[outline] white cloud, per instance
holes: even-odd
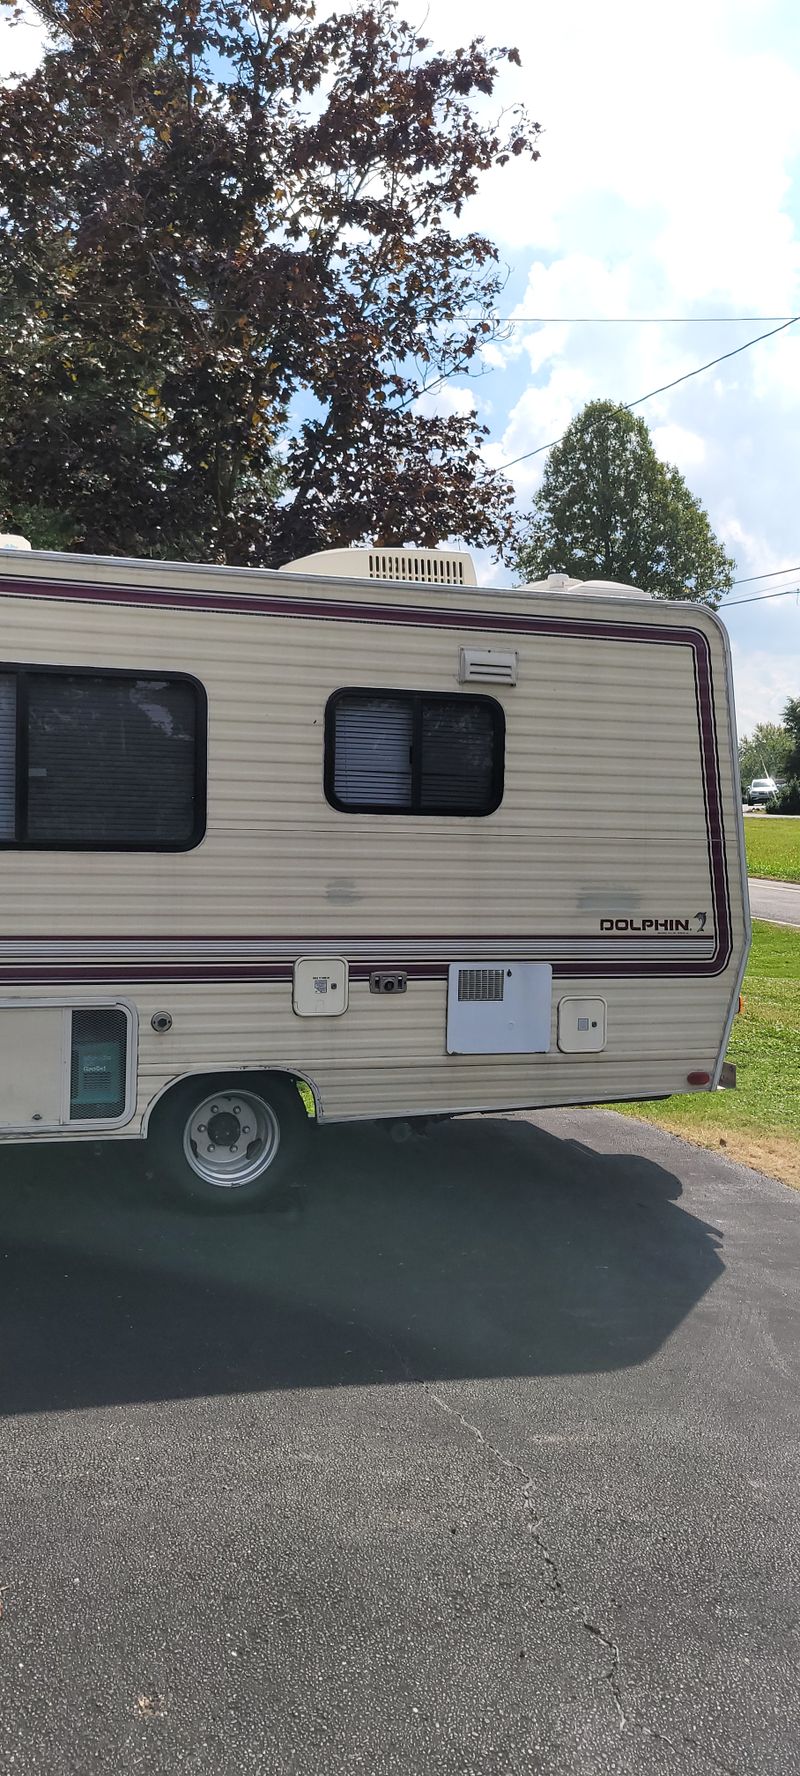
[[[501,438],[485,446],[483,453],[486,461],[492,468],[499,468],[532,450],[537,450],[538,454],[512,466],[509,470],[521,503],[525,504],[541,478],[546,456],[543,447],[560,437],[574,413],[584,405],[592,391],[580,367],[564,365],[560,374],[541,386],[529,385],[512,408]]]
[[[738,732],[740,736],[750,733],[759,722],[779,720],[788,698],[798,695],[800,684],[800,652],[789,655],[759,650],[751,651],[732,640],[733,669]]]
[[[654,427],[652,433],[653,443],[658,454],[664,461],[677,467],[684,475],[702,465],[706,460],[708,453],[707,443],[699,433],[674,423]]]
[[[584,0],[549,9],[519,6],[519,0],[495,0],[488,18],[483,0],[430,0],[426,29],[435,40],[463,41],[473,32],[520,47],[523,67],[502,74],[501,102],[525,101],[544,126],[536,168],[522,158],[487,176],[467,218],[518,252],[528,246],[559,254],[589,249],[619,259],[626,249],[638,257],[646,241],[668,287],[690,304],[713,297],[717,302],[783,309],[800,270],[799,246],[783,213],[789,190],[788,163],[800,148],[800,73],[767,40],[771,22],[778,37],[781,17],[776,7],[725,0],[674,0],[667,15],[636,0],[609,0],[603,8]]]
[[[0,81],[5,83],[17,76],[25,77],[34,71],[41,57],[46,40],[46,32],[40,20],[27,5],[18,24],[12,25],[9,20],[0,18]]]
[[[736,556],[742,579],[751,574],[764,579],[764,585],[752,585],[753,594],[770,591],[767,576],[777,575],[784,568],[793,570],[800,565],[800,542],[794,552],[779,551],[772,548],[766,536],[762,533],[749,531],[734,517],[720,524],[720,533],[727,548]],[[781,580],[775,577],[773,590],[780,586]],[[790,584],[790,575],[786,575],[785,585]],[[742,589],[740,596],[746,596],[746,589]]]
[[[457,416],[464,417],[472,413],[476,406],[476,400],[473,390],[461,385],[444,384],[420,396],[414,403],[414,411],[425,417],[442,416]]]

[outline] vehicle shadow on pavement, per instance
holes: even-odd
[[[10,1413],[256,1390],[600,1371],[641,1363],[653,1354],[722,1273],[718,1233],[679,1206],[679,1179],[641,1156],[603,1155],[522,1121],[487,1118],[443,1124],[427,1139],[398,1148],[377,1124],[317,1131],[313,1178],[306,1203],[293,1215],[275,1211],[221,1217],[178,1207],[165,1196],[139,1143],[5,1148],[0,1213],[0,1410]]]

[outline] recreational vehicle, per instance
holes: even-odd
[[[614,583],[577,583],[560,576],[516,590],[479,588],[469,556],[454,551],[370,549],[313,555],[279,572],[19,551],[0,551],[0,1131],[5,1142],[148,1138],[160,1168],[191,1194],[226,1207],[258,1202],[290,1177],[317,1124],[376,1118],[407,1119],[714,1091],[718,1083],[748,947],[749,922],[728,643],[720,620],[706,605],[661,602]]]

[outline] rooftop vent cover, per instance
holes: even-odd
[[[518,656],[515,651],[504,652],[497,650],[482,650],[463,647],[460,651],[459,682],[464,683],[478,682],[514,686],[517,682]]]
[[[369,578],[416,584],[456,586],[474,583],[474,579],[465,572],[465,565],[472,567],[469,558],[459,553],[429,550],[404,550],[396,551],[370,550],[369,555]]]
[[[380,580],[415,586],[451,588],[476,587],[477,583],[472,557],[466,552],[435,549],[395,549],[374,547],[325,550],[287,563],[280,571],[359,579]]]

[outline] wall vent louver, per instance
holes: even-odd
[[[482,683],[513,686],[517,683],[518,655],[515,651],[483,650],[463,647],[460,651],[459,672],[459,683]]]
[[[475,968],[460,968],[458,979],[458,1001],[463,1002],[498,1002],[504,999],[505,970],[501,968]]]

